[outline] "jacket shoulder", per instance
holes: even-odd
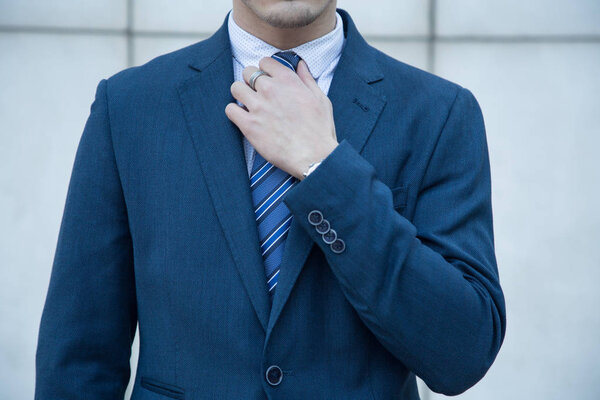
[[[157,56],[141,65],[126,68],[107,78],[107,89],[111,101],[118,101],[125,98],[129,101],[138,98],[142,99],[150,95],[155,96],[164,91],[174,90],[177,84],[195,75],[195,71],[189,65],[193,63],[202,63],[206,53],[209,39],[205,39],[182,48]]]
[[[396,96],[404,96],[409,95],[412,99],[441,106],[450,106],[454,101],[461,90],[464,89],[461,85],[424,70],[401,61],[391,56],[376,48],[372,47],[373,53],[385,77],[388,98]]]

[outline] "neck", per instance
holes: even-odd
[[[285,50],[293,48],[318,38],[334,30],[336,23],[335,6],[335,2],[321,13],[312,23],[301,27],[289,28],[280,28],[272,26],[258,16],[240,0],[233,0],[233,18],[236,24],[249,33],[269,44],[279,49]]]

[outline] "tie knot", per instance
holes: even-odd
[[[296,71],[298,63],[301,59],[301,57],[297,55],[294,51],[282,51],[274,54],[271,57],[280,62],[280,63],[293,70]]]

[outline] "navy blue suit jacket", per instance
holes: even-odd
[[[76,153],[40,328],[36,360],[36,399],[122,399],[130,374],[129,362],[135,329],[139,321],[140,349],[133,400],[209,399],[418,399],[415,374],[422,378],[434,392],[460,394],[483,377],[498,353],[505,333],[505,307],[494,254],[489,160],[481,111],[469,90],[393,59],[365,43],[348,14],[341,10],[347,41],[330,88],[339,145],[312,174],[289,191],[284,200],[293,215],[272,310],[269,304],[240,131],[227,118],[223,110],[232,99],[229,88],[233,80],[231,51],[226,23],[210,38],[122,72],[101,81]],[[346,243],[345,251],[335,254],[306,218],[312,210],[319,210]],[[264,376],[270,365],[278,365],[284,373],[280,385],[272,386]]]

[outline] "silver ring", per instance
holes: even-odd
[[[255,87],[255,83],[258,78],[259,77],[263,75],[270,76],[268,73],[259,69],[255,72],[253,73],[249,79],[249,86],[250,86],[252,90],[256,91]]]

